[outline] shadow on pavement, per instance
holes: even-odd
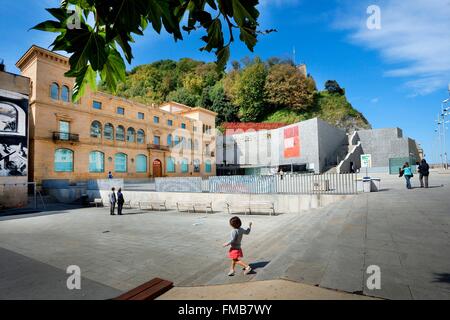
[[[432,282],[439,282],[446,283],[450,283],[450,273],[434,273],[435,280]]]
[[[251,263],[249,264],[252,269],[254,270],[264,268],[266,265],[270,263],[270,261],[260,261],[262,262]]]

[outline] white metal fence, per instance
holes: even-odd
[[[216,176],[206,179],[202,179],[198,177],[192,177],[156,178],[156,191],[165,192],[195,192],[228,193],[263,194],[275,193],[278,194],[357,194],[357,174],[339,174],[331,173],[329,174],[295,174],[264,176]]]

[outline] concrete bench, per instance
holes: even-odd
[[[93,202],[90,202],[90,205],[95,205],[95,207],[96,207],[100,206],[98,205],[103,206],[103,202],[101,198],[95,198]]]
[[[191,210],[195,213],[198,211],[203,211],[213,213],[212,206],[212,202],[178,202],[176,203],[177,207],[177,211],[179,212],[184,211],[190,212]]]
[[[226,204],[229,215],[230,214],[237,209],[245,210],[244,211],[246,215],[247,213],[252,214],[252,212],[258,211],[262,211],[269,212],[270,215],[274,214],[275,215],[276,214],[275,209],[274,203],[273,202],[265,201],[252,201],[248,202],[228,203],[226,203]]]
[[[166,201],[152,201],[148,202],[139,202],[139,209],[141,210],[146,209],[162,211],[161,210],[167,211]]]
[[[169,290],[173,287],[173,283],[169,281],[158,278],[155,278],[123,294],[111,300],[152,300],[156,298]]]

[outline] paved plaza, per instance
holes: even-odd
[[[229,237],[228,215],[222,211],[214,214],[139,211],[135,209],[126,210],[124,216],[110,216],[107,208],[87,208],[53,211],[46,215],[38,214],[0,217],[0,299],[108,299],[156,277],[173,281],[175,285],[183,287],[240,283],[251,281],[281,279],[340,291],[390,299],[450,299],[450,175],[433,172],[430,178],[431,188],[406,190],[402,179],[392,176],[382,175],[382,192],[357,195],[323,208],[293,214],[242,216],[244,225],[253,220],[253,231],[243,239],[244,260],[251,263],[256,271],[246,277],[239,272],[233,277],[227,277],[228,263],[225,250],[222,245]],[[76,265],[81,268],[82,290],[67,290],[66,285],[66,267]],[[369,290],[366,285],[366,268],[375,264],[381,268],[381,289]],[[259,287],[249,284],[249,288]],[[417,188],[417,177],[414,181]]]

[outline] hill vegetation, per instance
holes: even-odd
[[[336,81],[327,81],[323,91],[318,91],[315,81],[310,75],[306,75],[290,61],[273,58],[263,61],[258,58],[251,60],[246,58],[241,62],[232,61],[232,69],[227,72],[218,73],[215,63],[207,63],[185,58],[178,61],[168,60],[161,60],[150,64],[138,66],[128,73],[124,82],[118,83],[118,95],[130,99],[149,104],[157,104],[171,100],[191,106],[200,106],[218,113],[217,122],[218,126],[224,122],[247,122],[251,121],[270,122],[283,122],[288,124],[307,119],[318,117],[332,124],[350,131],[363,128],[370,128],[370,125],[361,113],[354,109],[346,99],[345,92]],[[101,90],[107,91],[106,87],[100,83]]]

